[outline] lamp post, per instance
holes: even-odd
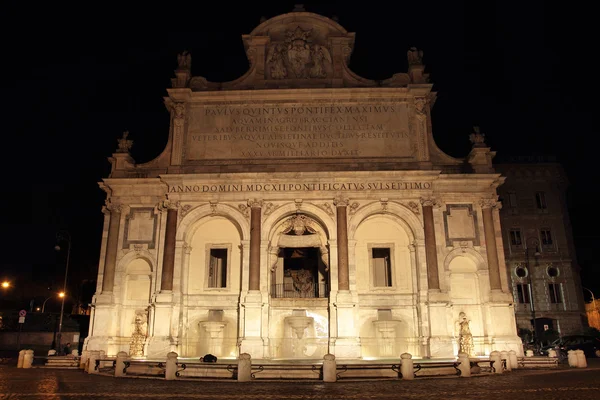
[[[582,286],[582,288],[586,290],[591,294],[592,302],[592,303],[594,306],[595,313],[596,315],[594,319],[596,319],[600,318],[600,314],[598,314],[598,306],[595,299],[594,294],[591,290],[587,288]]]
[[[61,299],[61,310],[60,315],[59,326],[57,335],[56,339],[57,347],[57,353],[61,353],[61,345],[62,327],[64,312],[64,305],[66,294],[67,284],[67,280],[71,248],[71,238],[70,234],[66,231],[59,231],[56,236],[57,244],[54,249],[60,252],[61,248],[59,244],[61,242],[66,242],[68,247],[67,248],[67,254],[65,272],[63,288]]]
[[[532,333],[533,344],[537,347],[536,317],[535,313],[534,292],[534,288],[533,275],[532,271],[530,267],[530,254],[533,247],[533,256],[535,260],[535,265],[538,265],[538,257],[540,256],[539,247],[539,242],[536,238],[532,238],[527,240],[525,249],[526,267],[529,279],[530,291],[530,301],[531,305],[532,325],[533,328]]]
[[[44,302],[43,303],[41,310],[41,313],[44,313],[45,307],[46,302],[53,297],[51,296],[47,298],[46,298]]]

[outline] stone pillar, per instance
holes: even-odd
[[[496,351],[492,351],[490,354],[490,358],[494,373],[499,374],[503,373],[503,368],[501,359],[500,352]]]
[[[161,283],[161,292],[166,291],[172,291],[173,287],[173,278],[175,255],[175,248],[177,225],[178,213],[177,208],[170,205],[167,206],[167,217],[164,244]]]
[[[575,352],[577,359],[577,367],[580,368],[586,368],[587,366],[587,362],[586,357],[584,351],[579,349],[580,350],[575,350]]]
[[[260,290],[260,266],[261,232],[261,214],[262,200],[258,200],[249,200],[248,205],[251,209],[250,247],[249,270],[249,290]]]
[[[117,354],[116,359],[114,376],[116,377],[120,377],[125,376],[124,370],[125,366],[124,362],[125,362],[128,356],[127,352],[122,351],[118,353]]]
[[[102,292],[107,292],[112,293],[114,284],[115,270],[118,247],[118,240],[120,225],[122,207],[118,205],[112,205],[106,208],[110,213],[109,228],[107,242],[103,275]]]
[[[458,356],[458,360],[461,364],[457,367],[461,372],[461,377],[470,377],[471,375],[471,368],[470,364],[469,355],[466,353],[459,353]]]
[[[509,360],[511,365],[511,369],[517,369],[519,368],[517,354],[515,350],[511,350],[507,353],[509,353]]]
[[[549,349],[548,352],[548,357],[551,358],[555,358],[557,357],[557,353],[555,349]]]
[[[568,357],[568,363],[570,367],[578,367],[578,359],[577,355],[576,350],[568,350],[567,355],[568,353],[567,359]]]
[[[501,290],[501,284],[499,264],[496,240],[496,235],[493,214],[493,208],[499,206],[495,199],[483,199],[481,203],[483,218],[484,232],[486,247],[486,251],[488,263],[490,286],[491,290]]]
[[[433,207],[437,202],[433,199],[421,199],[422,209],[423,207],[424,229],[425,245],[428,281],[428,288],[431,289],[439,290],[440,288],[438,269],[437,244],[436,245],[435,228],[433,214]]]
[[[400,355],[401,359],[401,371],[402,379],[405,380],[413,380],[414,378],[414,364],[412,359],[412,355],[408,353],[404,353]]]
[[[24,357],[25,355],[26,349],[25,351],[24,349],[19,351],[18,359],[17,368],[23,368]]]
[[[337,377],[336,372],[336,364],[335,357],[332,353],[324,355],[323,368],[323,382],[336,382]]]
[[[168,380],[175,380],[176,378],[177,366],[177,362],[178,354],[175,352],[170,352],[167,354],[167,358],[165,370],[165,379]]]
[[[30,349],[28,349],[27,351],[26,349],[23,359],[23,363],[22,368],[31,368],[32,366],[34,355],[34,351]]]
[[[502,351],[500,352],[501,360],[506,363],[506,369],[507,371],[511,371],[512,370],[512,366],[510,362],[509,357],[508,351]]]
[[[242,353],[239,357],[238,362],[238,366],[237,381],[242,382],[247,382],[251,380],[251,358],[250,354],[246,353]]]
[[[533,350],[526,350],[526,357],[533,357],[534,355]]]
[[[349,277],[348,254],[348,243],[347,220],[347,209],[348,201],[341,199],[334,199],[334,205],[336,206],[337,216],[337,240],[338,250],[337,248],[338,256],[338,290],[349,291]]]

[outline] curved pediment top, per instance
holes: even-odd
[[[263,22],[252,31],[248,36],[269,36],[288,29],[290,25],[299,25],[318,26],[328,31],[330,35],[336,35],[340,36],[353,35],[351,32],[350,34],[339,24],[333,20],[321,15],[309,12],[292,12],[273,17]]]

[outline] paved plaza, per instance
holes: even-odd
[[[0,399],[54,400],[89,399],[245,399],[259,400],[312,399],[318,400],[351,399],[479,399],[486,400],[497,399],[526,400],[541,399],[547,400],[566,399],[600,399],[600,360],[590,360],[588,369],[570,369],[563,367],[557,370],[521,370],[504,374],[467,378],[422,378],[412,381],[393,380],[343,381],[334,383],[283,381],[265,381],[242,383],[230,381],[168,381],[157,379],[129,378],[115,378],[97,375],[89,375],[78,370],[18,369],[13,366],[0,366]]]

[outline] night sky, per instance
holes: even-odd
[[[96,277],[103,218],[101,210],[105,196],[96,183],[109,174],[108,158],[116,148],[118,139],[126,129],[134,141],[132,155],[138,163],[147,162],[159,154],[167,142],[169,116],[163,103],[180,51],[189,50],[192,55],[192,73],[216,82],[239,78],[249,68],[241,38],[259,24],[260,16],[269,18],[292,10],[295,2],[246,2],[241,5],[225,1],[193,7],[178,2],[166,3],[161,8],[96,5],[97,9],[60,8],[54,4],[34,8],[30,5],[4,6],[2,28],[2,135],[3,139],[2,232],[4,247],[0,261],[0,279],[10,279],[18,283],[7,296],[36,297],[49,286],[62,287],[65,255],[54,251],[56,231],[65,228],[72,234],[71,284]],[[424,51],[424,64],[439,97],[433,109],[433,133],[438,146],[451,156],[466,157],[471,147],[468,137],[474,125],[480,126],[497,158],[524,155],[554,155],[565,166],[571,185],[568,195],[579,264],[583,269],[584,285],[600,296],[600,280],[594,251],[600,238],[598,231],[596,153],[597,122],[593,119],[598,103],[597,60],[593,14],[584,9],[550,8],[541,2],[503,2],[475,9],[460,2],[363,2],[305,2],[305,9],[328,17],[337,16],[341,25],[357,35],[350,66],[358,75],[372,79],[387,79],[395,73],[407,71],[406,51],[413,45]]]

